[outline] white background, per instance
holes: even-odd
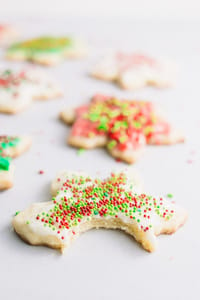
[[[122,0],[70,0],[34,0],[36,1],[28,0],[0,0],[0,15],[23,15],[52,16],[59,16],[61,15],[66,17],[79,16],[96,17],[101,16],[110,16],[108,17],[119,16],[130,17],[136,19],[148,19],[152,20],[159,19],[172,19],[176,20],[181,19],[185,19],[196,20],[200,18],[200,0],[126,0],[122,1]]]

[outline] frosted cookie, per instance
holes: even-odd
[[[174,81],[176,72],[175,67],[171,62],[161,59],[155,59],[149,56],[135,53],[129,54],[119,52],[106,57],[98,64],[94,68],[91,75],[99,79],[110,81],[116,81],[122,88],[127,89],[134,89],[141,88],[147,85],[155,86],[160,88],[167,87],[172,85]]]
[[[0,46],[6,46],[14,42],[18,36],[18,32],[17,31],[13,26],[4,24],[0,24]]]
[[[8,50],[6,55],[8,59],[15,60],[28,60],[37,63],[45,65],[55,65],[62,61],[66,58],[79,58],[86,55],[86,48],[84,44],[80,41],[69,37],[56,37],[50,36],[48,37],[41,37],[29,40],[12,45]]]
[[[53,197],[51,202],[35,203],[25,210],[17,214],[14,218],[12,223],[15,231],[23,240],[33,245],[45,245],[62,251],[69,246],[74,239],[79,236],[79,234],[92,228],[104,228],[121,229],[133,236],[144,249],[150,252],[154,251],[157,246],[157,241],[156,236],[160,234],[170,234],[175,232],[185,221],[187,217],[186,211],[173,203],[161,197],[156,197],[142,193],[136,193],[137,189],[134,180],[130,174],[125,172],[113,173],[105,180],[96,179],[86,175],[69,173],[66,172],[63,178],[63,173],[55,179],[58,183],[53,182]],[[55,192],[58,187],[56,195]]]
[[[0,190],[4,190],[12,187],[13,186],[14,174],[14,167],[12,162],[11,159],[20,155],[29,149],[31,145],[31,140],[29,137],[21,136],[23,137],[4,136],[0,136]]]
[[[76,147],[88,149],[98,147],[106,147],[111,155],[128,163],[134,163],[142,154],[146,144],[165,145],[179,143],[184,141],[183,135],[178,131],[166,120],[159,115],[151,102],[139,101],[135,100],[131,101],[127,100],[121,100],[114,97],[99,95],[95,95],[89,103],[74,109],[67,109],[60,114],[61,120],[68,124],[73,124],[70,134],[67,140],[69,145]]]
[[[0,156],[0,190],[5,190],[11,188],[13,186],[14,176],[14,167],[10,159],[11,158],[5,157]]]
[[[9,70],[0,70],[0,112],[14,114],[19,112],[23,110],[31,104],[34,99],[43,100],[47,99],[56,98],[62,95],[61,89],[55,81],[49,77],[46,73],[39,69],[15,70]]]

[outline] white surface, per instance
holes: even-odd
[[[123,22],[123,25],[114,22],[64,21],[60,20],[56,23],[35,21],[19,22],[26,36],[55,32],[60,33],[69,32],[80,35],[87,40],[94,49],[86,60],[66,62],[54,68],[48,68],[62,84],[66,95],[63,99],[46,102],[36,102],[24,113],[13,116],[0,115],[0,134],[30,134],[33,138],[33,146],[29,152],[15,160],[16,170],[14,188],[0,194],[1,207],[0,214],[0,299],[4,300],[60,299],[78,300],[119,299],[180,300],[199,299],[199,269],[200,265],[199,214],[200,210],[199,187],[199,170],[200,165],[199,140],[200,119],[199,114],[200,43],[197,39],[199,24],[139,23]],[[65,140],[70,129],[58,121],[58,114],[63,107],[76,105],[88,100],[91,95],[97,92],[107,93],[130,98],[149,99],[164,107],[175,122],[186,134],[188,138],[187,143],[168,147],[148,147],[143,158],[130,168],[137,168],[144,182],[147,191],[158,194],[174,193],[177,202],[189,210],[189,221],[175,235],[159,237],[159,250],[152,254],[147,253],[131,238],[122,232],[107,230],[93,230],[82,235],[63,256],[51,248],[29,246],[21,241],[11,229],[11,220],[14,213],[37,201],[45,201],[50,199],[50,182],[60,169],[82,170],[95,175],[99,170],[102,175],[117,167],[126,167],[125,164],[115,162],[103,149],[91,150],[78,157],[77,150],[67,147]],[[173,58],[180,66],[180,72],[176,87],[166,90],[156,90],[149,88],[134,92],[124,92],[114,85],[91,79],[87,73],[100,56],[102,46],[118,48],[122,45],[125,48],[140,49],[150,53],[165,55]],[[5,66],[18,65],[17,63],[8,63],[1,61]],[[46,172],[42,175],[37,174],[40,169]],[[190,159],[194,160],[191,165],[186,162]]]
[[[67,18],[72,16],[77,17],[77,16],[98,17],[98,16],[105,17],[105,16],[112,17],[130,17],[134,19],[146,19],[150,20],[159,19],[175,20],[180,19],[200,19],[200,4],[199,0],[138,0],[100,0],[102,1],[94,0],[75,0],[71,1],[61,0],[52,1],[46,0],[5,0],[0,0],[0,14],[6,14],[9,16],[18,14],[21,15],[50,16],[61,15]]]

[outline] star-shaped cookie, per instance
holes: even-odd
[[[3,190],[11,188],[13,186],[14,168],[11,158],[14,158],[20,155],[29,149],[31,145],[31,140],[29,137],[23,136],[0,136],[0,190]]]
[[[82,41],[69,37],[63,37],[45,36],[41,37],[17,43],[10,46],[7,51],[6,58],[13,60],[18,60],[22,61],[26,60],[34,62],[39,64],[46,65],[55,65],[67,58],[79,58],[85,56],[87,52],[86,47]]]
[[[32,205],[27,209],[17,214],[14,218],[12,224],[17,234],[25,241],[33,245],[45,245],[63,251],[79,234],[92,228],[106,228],[119,229],[123,230],[134,237],[146,251],[153,252],[157,246],[157,241],[156,236],[160,234],[170,234],[176,231],[185,221],[187,217],[186,211],[173,203],[161,197],[156,197],[139,192],[138,187],[133,175],[128,171],[122,171],[117,173],[112,173],[107,179],[101,180],[97,178],[93,178],[81,173],[63,172],[57,176],[52,185],[52,202],[36,203]]]
[[[117,82],[121,88],[126,89],[134,89],[141,88],[148,85],[155,86],[160,88],[167,87],[172,85],[174,81],[176,72],[176,67],[170,62],[166,60],[162,59],[156,59],[149,56],[145,54],[137,53],[130,53],[118,52],[110,55],[104,58],[96,65],[91,73],[91,75],[99,79]]]
[[[163,118],[157,113],[153,103],[149,102],[133,100],[134,101],[125,100],[121,100],[117,98],[103,95],[95,95],[90,102],[75,109],[66,109],[60,114],[60,118],[67,124],[73,124],[70,134],[67,140],[69,145],[76,147],[88,149],[92,148],[105,146],[107,148],[111,155],[128,163],[134,163],[141,155],[146,144],[161,145],[166,145],[184,142],[184,137],[180,132],[173,128],[171,124]]]
[[[39,69],[32,68],[30,69],[22,69],[14,70],[8,69],[0,70],[0,112],[5,113],[14,114],[19,112],[23,110],[31,104],[35,99],[42,100],[50,99],[59,97],[62,95],[62,91],[56,81],[51,78],[47,73]]]

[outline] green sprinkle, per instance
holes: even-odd
[[[112,140],[107,144],[108,148],[109,150],[110,148],[110,150],[114,148],[117,144],[118,143],[114,140]]]
[[[137,121],[133,121],[133,126],[138,129],[142,127],[142,124],[141,123]]]
[[[170,193],[168,194],[167,195],[168,198],[173,198],[173,194]]]
[[[82,155],[86,150],[82,148],[81,148],[77,150],[78,155]]]

